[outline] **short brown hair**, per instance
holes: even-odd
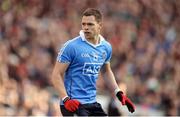
[[[83,16],[95,16],[96,21],[98,22],[102,22],[102,15],[100,11],[94,8],[88,8],[83,12]]]

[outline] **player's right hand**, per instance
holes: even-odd
[[[71,98],[67,97],[63,100],[64,105],[67,110],[71,112],[75,112],[79,107],[80,103],[79,101],[74,99],[69,99]]]

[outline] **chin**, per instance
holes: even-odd
[[[85,34],[85,38],[88,39],[90,38],[90,36],[86,36]]]

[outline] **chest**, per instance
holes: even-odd
[[[75,58],[75,62],[83,64],[86,63],[96,63],[103,64],[105,61],[107,57],[107,52],[106,52],[104,47],[99,47],[95,48],[91,47],[85,47],[81,46],[77,49]]]

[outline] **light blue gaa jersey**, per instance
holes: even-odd
[[[111,56],[112,52],[112,48],[110,44],[100,35],[100,42],[98,45],[94,45],[88,42],[85,38],[84,34],[81,30],[80,32],[80,36],[66,42],[60,50],[58,54],[57,61],[62,63],[66,63],[70,65],[69,66],[65,73],[64,80],[65,87],[68,95],[71,99],[76,99],[81,102],[81,104],[93,103],[96,102],[96,83],[98,76],[98,74],[102,65],[110,61]]]

